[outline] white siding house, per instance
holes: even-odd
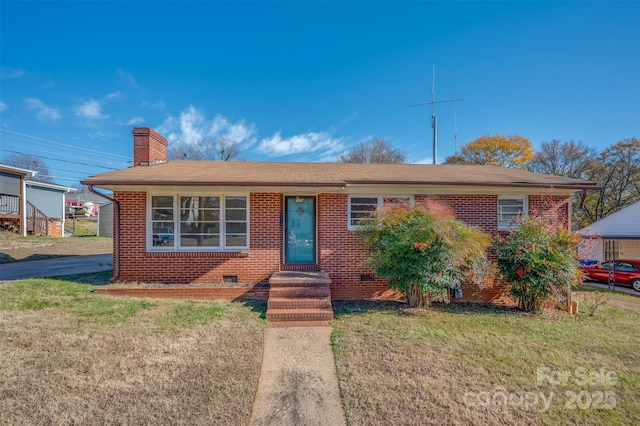
[[[26,236],[28,231],[38,235],[63,236],[65,213],[65,204],[64,195],[76,189],[55,184],[40,182],[33,180],[37,172],[6,165],[0,163],[0,221],[13,221],[17,224],[21,234]]]
[[[100,205],[99,207],[97,236],[102,237],[113,237],[113,233],[114,207],[112,202],[107,202]]]
[[[586,249],[586,255],[583,256],[600,262],[613,259],[640,259],[640,202],[637,202],[592,224],[577,231],[590,244],[584,244],[591,246]]]

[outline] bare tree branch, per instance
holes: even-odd
[[[168,148],[168,159],[173,160],[179,159],[192,160],[236,161],[241,161],[240,152],[237,147],[237,143],[231,139],[227,138],[218,138],[214,139],[208,139],[196,144],[179,142]]]
[[[345,163],[366,163],[389,164],[403,164],[406,160],[406,154],[398,149],[394,148],[387,142],[383,139],[379,138],[375,138],[367,142],[363,142],[356,146],[348,153],[340,155],[338,161]]]

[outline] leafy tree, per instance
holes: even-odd
[[[193,144],[180,142],[170,147],[168,151],[168,159],[208,160],[227,161],[241,160],[239,156],[240,152],[235,141],[228,138],[218,138],[216,139],[209,139],[197,144]]]
[[[486,256],[486,250],[490,243],[490,236],[455,220],[450,210],[441,204],[430,201],[424,205],[409,208],[405,206],[397,206],[385,208],[379,211],[369,220],[364,223],[358,231],[365,247],[369,250],[368,265],[375,274],[386,279],[392,288],[399,290],[407,299],[409,306],[414,307],[428,305],[434,298],[448,300],[447,290],[469,282],[483,287],[490,272],[490,264]]]
[[[339,155],[339,162],[348,163],[365,163],[388,164],[401,164],[406,162],[406,154],[399,150],[394,148],[382,138],[375,138],[367,142],[362,142],[347,153]]]
[[[576,142],[572,141],[568,142],[562,142],[556,138],[549,142],[543,142],[539,151],[536,152],[531,160],[527,165],[528,169],[533,172],[563,176],[571,178],[586,179],[588,171],[596,160],[597,154],[595,150],[586,146],[582,141]]]
[[[611,214],[640,200],[640,141],[636,138],[630,138],[621,141],[605,149],[591,165],[584,174],[586,178],[597,183],[601,188],[599,192],[592,191],[586,198],[583,211],[584,216],[580,225],[584,226]]]
[[[598,166],[598,153],[593,149],[588,147],[582,142],[562,142],[557,139],[547,142],[543,142],[539,151],[535,153],[532,160],[527,164],[527,168],[531,171],[546,174],[552,174],[572,178],[589,180],[590,173],[594,168]],[[572,221],[576,224],[584,223],[585,217],[583,210],[580,207],[582,199],[582,193],[574,193],[572,200]]]
[[[36,156],[24,153],[20,154],[14,153],[4,157],[3,162],[9,165],[37,172],[37,174],[31,179],[43,182],[53,183],[53,180],[50,174],[49,168],[43,160]]]
[[[579,282],[581,274],[575,257],[580,239],[576,234],[569,231],[560,226],[551,225],[540,218],[527,216],[522,218],[519,224],[505,239],[497,241],[495,245],[500,273],[511,285],[511,293],[518,301],[521,308],[527,311],[540,311],[541,303],[552,295],[559,301],[564,301],[571,285]]]
[[[491,165],[503,167],[520,168],[525,168],[526,164],[533,156],[533,151],[530,140],[518,135],[513,135],[507,136],[498,134],[496,135],[485,135],[467,144],[462,147],[460,153],[450,156],[445,159],[445,163],[450,164],[468,164]]]

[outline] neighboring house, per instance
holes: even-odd
[[[104,197],[90,192],[83,191],[67,195],[65,198],[65,203],[68,215],[73,212],[78,216],[96,217],[99,213],[101,204],[107,201]]]
[[[60,237],[64,236],[65,207],[64,194],[74,191],[74,189],[59,185],[32,180],[37,172],[6,165],[0,163],[0,220],[4,223],[15,223],[15,226],[24,237],[29,233],[40,235]]]
[[[108,237],[112,238],[114,229],[113,215],[114,211],[113,206],[113,202],[108,201],[99,205],[99,206],[97,233],[97,237]]]
[[[363,265],[366,255],[354,231],[362,219],[379,207],[391,203],[418,204],[430,198],[451,206],[458,219],[494,235],[505,233],[519,215],[527,214],[544,217],[570,229],[570,198],[573,192],[597,188],[595,184],[586,181],[493,166],[453,165],[231,162],[167,160],[167,140],[150,128],[134,128],[134,167],[92,176],[82,184],[114,191],[114,274],[117,280],[166,283],[226,283],[230,286],[264,287],[278,271],[324,271],[329,275],[331,296],[335,299],[382,297],[390,293],[387,282],[376,277]],[[496,295],[490,293],[478,297],[486,300]]]
[[[640,201],[620,210],[577,231],[582,235],[585,243],[583,245],[583,257],[595,260],[599,262],[618,259],[636,259],[640,260]]]
[[[35,176],[37,172],[4,164],[0,164],[0,224],[5,229],[13,229],[16,227],[23,236],[27,236],[27,227],[19,225],[27,222],[26,178]]]

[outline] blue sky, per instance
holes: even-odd
[[[206,138],[230,137],[237,141],[243,158],[264,161],[330,161],[360,142],[380,136],[408,154],[408,162],[432,162],[430,110],[427,106],[405,109],[403,105],[430,101],[433,69],[435,65],[435,100],[465,98],[460,102],[437,104],[439,161],[460,146],[488,133],[519,134],[528,137],[536,147],[549,139],[579,140],[599,150],[624,138],[640,137],[640,2],[178,2],[11,2],[0,2],[0,115],[0,155],[22,152],[43,156],[57,183],[71,186],[90,174],[128,166],[132,153],[132,127],[149,125],[171,140],[193,143]]]

